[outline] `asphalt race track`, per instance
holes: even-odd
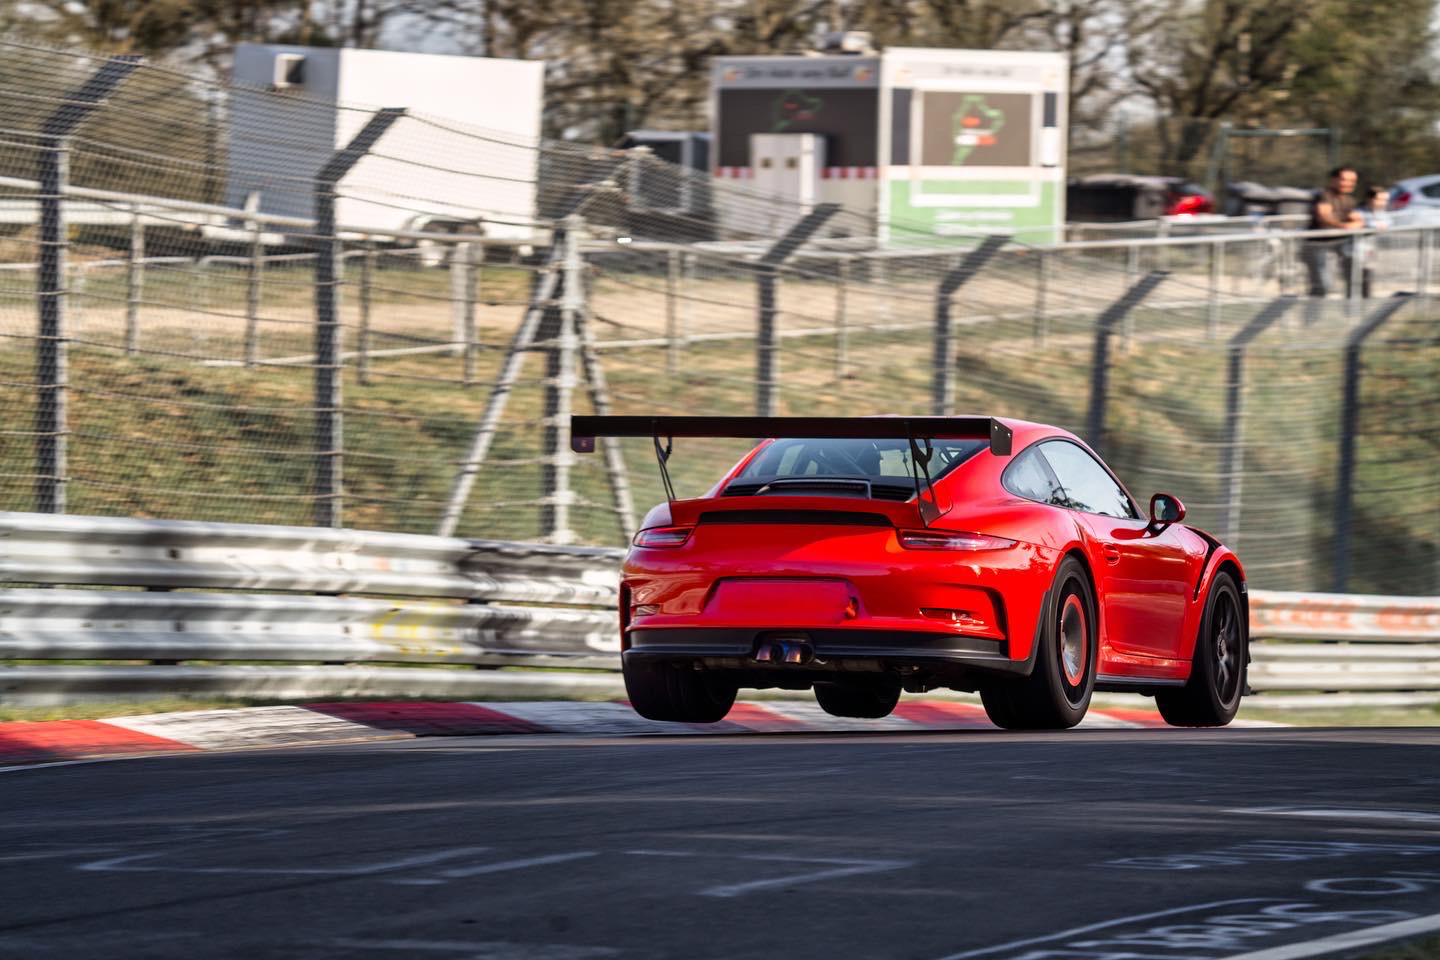
[[[1440,729],[1278,729],[1102,730],[1026,735],[984,731],[914,734],[604,738],[488,737],[175,756],[0,771],[0,958],[282,958],[569,960],[573,958],[912,958],[916,960],[1155,960],[1345,956],[1366,940],[1440,933]]]

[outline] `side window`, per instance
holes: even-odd
[[[1087,512],[1122,518],[1134,518],[1138,516],[1124,491],[1092,456],[1075,444],[1064,441],[1048,441],[1040,446],[1062,487],[1054,503]]]
[[[1049,469],[1040,455],[1038,447],[1032,447],[1016,457],[1003,473],[1002,483],[1009,492],[1024,498],[1043,503],[1051,503],[1055,498],[1056,488]]]

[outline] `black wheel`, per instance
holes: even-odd
[[[1161,715],[1170,725],[1194,727],[1226,725],[1236,716],[1245,687],[1248,656],[1248,627],[1237,584],[1229,573],[1220,573],[1215,577],[1207,597],[1205,612],[1196,644],[1190,678],[1183,688],[1159,691],[1155,697]]]
[[[629,702],[638,714],[650,720],[697,723],[713,723],[722,720],[733,706],[737,692],[735,684],[718,681],[701,671],[690,670],[666,663],[651,663],[627,660],[623,664],[623,674]]]
[[[889,715],[897,705],[901,692],[900,684],[882,683],[842,683],[816,682],[813,687],[817,702],[826,713],[840,717],[878,719]]]
[[[981,690],[982,702],[992,723],[1007,729],[1066,729],[1079,723],[1087,711],[1094,687],[1098,654],[1098,619],[1094,595],[1081,562],[1069,556],[1060,564],[1049,597],[1034,668],[1030,676],[1019,680],[995,684]]]

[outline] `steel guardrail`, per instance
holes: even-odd
[[[205,693],[237,696],[458,695],[477,688],[476,667],[558,665],[618,669],[618,550],[339,529],[0,512],[0,662],[0,700]],[[1251,685],[1269,707],[1440,702],[1440,599],[1257,591],[1249,593],[1252,646]]]

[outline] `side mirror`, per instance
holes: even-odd
[[[1184,505],[1177,497],[1164,493],[1155,493],[1150,500],[1150,522],[1152,526],[1158,528],[1179,522],[1184,519],[1186,512]]]

